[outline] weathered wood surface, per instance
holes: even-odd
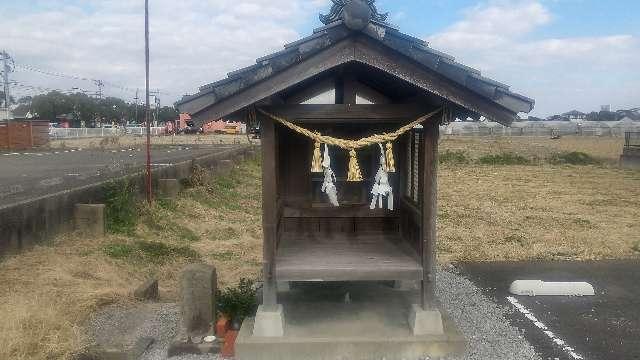
[[[344,39],[334,45],[296,63],[271,76],[244,89],[240,92],[208,106],[204,105],[201,110],[192,111],[193,119],[197,124],[208,120],[221,118],[260,101],[329,70],[351,62],[356,62],[371,66],[416,86],[428,94],[434,94],[464,108],[483,115],[505,125],[509,125],[513,121],[517,114],[494,102],[428,68],[404,55],[385,46],[365,36]],[[341,101],[346,101],[343,93]]]
[[[437,231],[436,227],[437,211],[437,183],[439,127],[437,122],[431,122],[424,129],[423,145],[421,146],[422,196],[421,206],[422,210],[421,241],[422,239],[422,261],[423,275],[421,297],[421,304],[423,309],[427,310],[435,306],[435,276],[436,256],[435,251],[437,240]]]
[[[296,105],[266,106],[262,108],[268,112],[294,122],[303,123],[356,123],[360,122],[367,123],[375,122],[394,123],[407,123],[434,110],[435,108],[421,104],[364,104],[356,105],[344,104],[326,105],[304,104]]]
[[[286,235],[281,239],[276,258],[277,265],[276,272],[279,281],[354,281],[364,280],[368,281],[379,280],[421,280],[423,272],[418,256],[397,234],[373,235],[366,235],[358,234],[354,237],[337,235],[312,237],[296,235]]]
[[[263,286],[263,305],[268,309],[275,309],[277,304],[276,288],[275,259],[275,255],[278,232],[278,215],[277,180],[275,174],[277,174],[277,148],[275,126],[272,120],[262,117],[261,118],[262,176],[263,239],[263,275],[264,279]]]

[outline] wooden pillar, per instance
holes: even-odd
[[[263,305],[264,311],[275,311],[277,303],[277,292],[275,270],[275,259],[278,216],[277,211],[277,148],[275,125],[272,120],[260,115],[261,125],[262,173],[262,198],[263,220]]]
[[[421,305],[424,310],[431,310],[435,305],[435,287],[436,253],[437,231],[436,227],[437,209],[437,181],[439,126],[439,121],[432,121],[424,125],[423,146],[421,146],[422,178],[422,197],[421,201],[422,213],[421,228],[423,279],[421,289]]]

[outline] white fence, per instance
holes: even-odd
[[[49,133],[50,137],[54,139],[81,138],[110,137],[126,135],[141,136],[146,135],[146,128],[142,127],[129,127],[125,128],[52,128]],[[151,127],[151,135],[154,136],[164,135],[165,129],[161,127]]]
[[[441,127],[441,133],[449,135],[490,136],[547,136],[558,135],[565,136],[569,135],[586,136],[617,137],[625,137],[625,132],[640,131],[640,121],[622,121],[606,122],[586,121],[580,124],[562,121],[527,121],[523,122],[514,122],[510,127],[506,127],[498,123],[492,122],[454,122]]]

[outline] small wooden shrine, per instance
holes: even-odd
[[[180,112],[188,112],[196,123],[222,118],[258,122],[262,133],[264,263],[263,303],[257,318],[254,333],[263,336],[283,335],[278,326],[259,324],[262,312],[279,314],[277,283],[286,282],[408,280],[420,282],[421,302],[417,311],[435,311],[435,264],[439,125],[459,119],[484,117],[508,126],[522,112],[532,111],[535,101],[510,91],[508,86],[482,76],[480,72],[456,62],[453,57],[431,48],[425,41],[402,33],[386,22],[387,16],[378,12],[374,0],[334,0],[330,13],[319,17],[324,24],[310,36],[286,45],[283,50],[258,59],[254,65],[229,73],[227,78],[201,87],[197,94],[183,98],[178,105]]]

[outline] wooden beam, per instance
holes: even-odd
[[[270,113],[287,119],[287,120],[299,123],[320,123],[361,122],[365,123],[386,122],[390,122],[407,123],[434,110],[432,107],[417,103],[415,104],[381,104],[353,105],[347,104],[325,105],[306,104],[275,106],[265,106],[261,108]]]
[[[423,278],[421,289],[421,305],[424,310],[428,310],[435,306],[435,278],[436,256],[435,252],[437,240],[437,231],[436,227],[437,211],[437,182],[438,158],[439,122],[434,121],[425,124],[421,149],[422,177],[422,197],[421,201],[422,213],[421,229]]]
[[[275,310],[277,303],[277,293],[275,269],[276,266],[275,259],[277,239],[278,212],[277,185],[277,148],[275,125],[272,120],[261,115],[258,115],[261,122],[262,174],[262,175],[263,243],[263,304],[266,311]]]
[[[343,96],[343,104],[347,104],[354,105],[356,104],[357,81],[352,73],[346,73],[343,78],[343,87],[344,91]]]

